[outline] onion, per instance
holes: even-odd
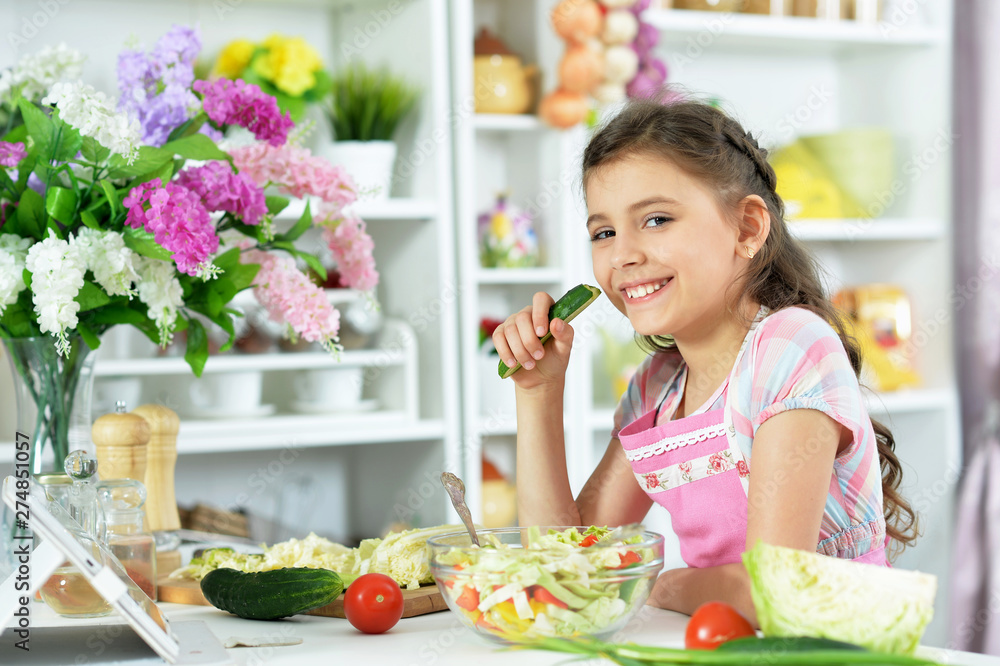
[[[585,45],[575,44],[568,49],[559,66],[559,77],[561,89],[575,93],[586,93],[593,89],[602,79],[604,75],[604,61],[601,55]]]
[[[572,42],[584,42],[587,38],[599,35],[603,28],[603,16],[600,8],[594,0],[562,0],[553,10],[551,15],[552,25],[556,32],[562,39]]]
[[[544,122],[554,127],[564,129],[577,125],[585,119],[589,110],[587,101],[584,95],[561,90],[557,90],[545,96],[539,104],[538,115]]]

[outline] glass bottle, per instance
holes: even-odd
[[[106,544],[125,569],[132,581],[152,599],[156,600],[156,548],[153,534],[144,528],[144,507],[146,499],[146,488],[140,481],[126,478],[103,481],[98,484],[97,493],[103,514]]]
[[[65,496],[66,508],[73,521],[67,521],[66,527],[85,548],[90,548],[93,555],[100,559],[98,515],[99,509],[95,489],[91,481],[97,470],[97,458],[79,449],[67,456],[64,465],[65,472],[74,481]],[[66,561],[49,578],[40,590],[41,599],[63,617],[88,618],[104,616],[111,613],[112,607],[91,585],[76,567]]]

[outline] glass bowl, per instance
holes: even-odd
[[[449,608],[459,616],[463,623],[484,637],[503,643],[522,642],[543,637],[584,635],[605,638],[620,630],[644,604],[663,565],[663,536],[644,530],[629,539],[589,543],[587,527],[527,527],[478,530],[481,547],[473,546],[467,532],[444,534],[428,540],[431,572]]]

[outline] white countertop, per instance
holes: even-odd
[[[517,662],[518,666],[549,666],[567,662],[573,655],[535,650],[508,651],[478,636],[462,625],[453,613],[446,611],[401,620],[391,631],[380,635],[366,635],[357,631],[344,619],[303,616],[268,622],[244,620],[210,607],[160,603],[161,607],[173,623],[194,620],[204,621],[221,643],[231,637],[301,638],[303,643],[295,646],[252,648],[235,648],[228,650],[235,663],[250,666],[265,664],[305,666],[313,664],[390,664],[402,666],[442,666],[453,664],[484,666]],[[682,648],[687,616],[646,606],[615,640]],[[116,616],[90,620],[71,620],[59,617],[43,604],[35,603],[32,607],[32,628],[78,625],[117,625],[122,621]],[[950,664],[970,666],[1000,666],[1000,658],[927,648],[922,648],[922,655]],[[109,663],[100,659],[101,631],[96,626],[94,634],[82,648],[76,664],[94,664]],[[21,663],[33,663],[29,652]]]

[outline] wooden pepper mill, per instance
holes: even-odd
[[[140,416],[149,424],[151,435],[148,446],[146,470],[144,480],[147,492],[147,498],[145,507],[147,527],[154,532],[179,530],[181,526],[175,495],[175,467],[177,459],[177,437],[180,423],[177,413],[163,405],[147,404],[135,408],[132,413]]]
[[[147,448],[151,434],[149,425],[142,416],[125,412],[125,402],[118,401],[115,413],[106,414],[96,419],[92,427],[92,438],[96,446],[96,454],[98,462],[98,474],[101,480],[128,478],[145,483],[147,460]]]

